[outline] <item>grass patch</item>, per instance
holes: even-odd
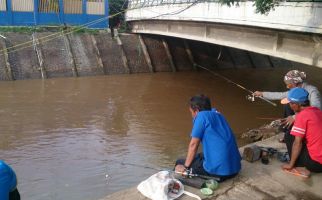
[[[9,32],[24,33],[28,33],[37,32],[41,31],[41,27],[21,27],[10,26],[6,27],[0,27],[0,32]]]
[[[48,27],[42,26],[33,27],[19,26],[0,26],[0,32],[4,33],[4,32],[23,33],[43,32],[61,32],[59,31],[69,32],[71,31],[77,34],[87,33],[90,34],[97,34],[101,32],[103,30],[101,29],[96,29],[84,28],[76,26],[69,27],[59,26],[52,26]]]

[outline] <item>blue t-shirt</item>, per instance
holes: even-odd
[[[239,172],[241,168],[241,158],[235,139],[234,135],[230,127],[224,117],[218,112],[214,108],[210,111],[200,111],[197,115],[193,120],[193,126],[192,130],[191,137],[195,138],[199,138],[202,144],[203,149],[204,159],[203,167],[209,174],[226,176],[235,174]]]
[[[16,175],[10,166],[5,163],[4,161],[0,160],[0,199],[3,200],[9,200],[9,192],[13,191],[16,187],[17,183]]]

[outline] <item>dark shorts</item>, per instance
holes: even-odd
[[[303,144],[302,149],[298,158],[295,164],[296,167],[306,167],[309,171],[313,172],[320,173],[322,172],[322,164],[321,164],[316,161],[312,160],[308,152],[308,150],[305,142],[303,142]],[[288,151],[289,155],[292,155],[292,146],[295,138],[293,135],[289,134],[285,134],[285,141]]]
[[[20,195],[18,190],[16,188],[15,190],[9,193],[9,200],[20,200]]]
[[[204,158],[202,153],[198,153],[192,162],[192,163],[190,166],[191,170],[192,168],[192,173],[195,174],[206,176],[208,176],[216,178],[217,181],[218,179],[218,182],[221,182],[225,180],[233,177],[237,175],[237,173],[232,175],[227,176],[223,176],[214,174],[210,174],[203,168],[203,164]],[[178,159],[175,164],[175,166],[178,165],[184,165],[185,161],[185,159]]]

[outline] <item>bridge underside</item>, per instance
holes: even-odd
[[[312,34],[292,32],[254,27],[250,27],[234,25],[215,23],[195,22],[163,20],[141,20],[139,21],[127,21],[131,26],[133,33],[155,34],[159,35],[170,36],[187,39],[206,42],[224,46],[236,48],[276,57],[322,68],[322,35],[318,34]]]

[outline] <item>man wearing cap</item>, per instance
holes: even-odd
[[[317,88],[305,82],[306,77],[306,73],[298,70],[292,70],[288,72],[287,72],[285,76],[284,77],[284,81],[286,85],[287,88],[290,89],[297,87],[305,89],[309,94],[308,98],[309,98],[310,105],[319,108],[321,111],[321,97],[320,93]],[[268,92],[256,91],[255,90],[254,95],[258,97],[263,97],[270,100],[282,100],[281,104],[282,102],[286,100],[288,92],[289,91],[281,92]],[[291,128],[294,122],[295,118],[295,116],[293,111],[288,105],[286,106],[285,107],[284,114],[284,118],[283,122],[286,128],[285,131],[284,129],[286,135],[289,134]]]
[[[0,199],[3,200],[20,200],[20,195],[17,189],[17,180],[16,175],[12,168],[4,162],[5,161],[0,160]]]
[[[294,88],[289,91],[287,99],[292,110],[297,113],[295,121],[293,126],[291,130],[291,137],[286,137],[285,141],[290,157],[290,162],[281,167],[285,170],[294,170],[308,176],[310,172],[322,172],[322,153],[321,149],[322,145],[322,111],[316,107],[309,106],[309,93],[305,89],[301,88]]]

